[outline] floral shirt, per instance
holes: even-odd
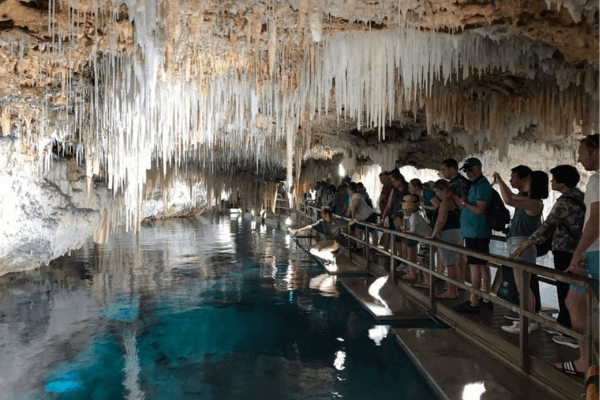
[[[563,251],[573,253],[580,239],[584,223],[585,207],[583,200],[584,195],[582,191],[577,188],[572,188],[559,197],[543,224],[529,237],[529,241],[539,245],[547,240],[553,235],[552,242],[552,251]]]

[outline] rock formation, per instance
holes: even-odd
[[[581,0],[327,0],[253,0],[231,1],[201,0],[0,0],[0,178],[10,190],[3,192],[1,268],[15,269],[21,261],[44,262],[77,246],[100,227],[98,241],[119,221],[134,229],[143,217],[142,203],[157,188],[165,190],[175,181],[205,188],[207,202],[219,202],[222,194],[243,192],[249,204],[259,207],[272,200],[278,181],[285,180],[297,189],[304,188],[311,177],[334,166],[331,162],[311,170],[314,160],[334,160],[348,165],[379,164],[384,170],[400,164],[436,168],[441,159],[498,150],[500,159],[511,154],[509,144],[544,145],[571,152],[576,135],[598,130],[598,2]]]

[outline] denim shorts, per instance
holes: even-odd
[[[599,290],[599,284],[600,274],[599,269],[600,263],[599,250],[595,250],[593,251],[588,251],[583,253],[584,264],[580,266],[580,274],[584,276],[592,278],[594,280],[593,284],[596,290]],[[581,293],[585,293],[585,289],[586,288],[571,284],[570,287],[571,290],[575,290]]]

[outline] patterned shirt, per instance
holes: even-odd
[[[455,176],[450,179],[449,184],[452,187],[458,192],[459,197],[466,198],[468,194],[471,184],[469,180],[462,175],[457,173]]]
[[[583,202],[584,195],[582,191],[577,188],[572,188],[559,197],[557,201],[552,208],[548,216],[541,226],[529,237],[529,241],[536,244],[540,244],[548,240],[552,234],[552,250],[573,253],[580,239],[584,223],[585,210],[585,206]]]

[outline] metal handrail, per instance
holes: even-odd
[[[528,326],[529,319],[539,322],[559,332],[570,336],[586,344],[586,370],[593,358],[598,359],[598,355],[593,352],[592,321],[592,316],[591,306],[594,301],[598,302],[598,293],[592,284],[593,280],[587,277],[559,271],[535,264],[502,256],[470,250],[463,247],[433,239],[427,239],[421,236],[378,226],[361,220],[360,224],[366,226],[365,235],[366,240],[359,239],[344,233],[347,238],[363,245],[367,248],[373,248],[391,257],[390,266],[390,274],[394,281],[394,260],[400,260],[421,271],[442,280],[448,282],[512,311],[519,313],[521,326]],[[586,291],[586,305],[588,312],[587,325],[584,334],[565,327],[557,322],[541,317],[536,313],[524,309],[525,297],[529,295],[529,290],[525,290],[525,279],[521,279],[521,286],[518,291],[520,301],[518,306],[488,293],[476,289],[462,282],[457,281],[435,271],[433,263],[434,257],[430,257],[428,267],[410,261],[394,254],[395,240],[390,240],[391,252],[369,243],[369,229],[374,229],[380,232],[417,241],[431,246],[430,254],[434,254],[436,248],[443,248],[488,261],[495,269],[503,265],[511,268],[523,278],[525,274],[533,273],[559,281],[584,287]],[[521,367],[527,371],[528,367],[526,360],[528,329],[521,329],[520,339]],[[434,279],[430,279],[429,293],[430,301],[430,308],[434,313],[436,300],[433,291]],[[301,204],[304,209],[304,215],[312,219],[306,212],[307,208],[318,212],[318,208],[305,204]],[[368,257],[364,257],[367,261],[367,268],[369,271]],[[335,216],[346,220],[350,219],[340,216]]]

